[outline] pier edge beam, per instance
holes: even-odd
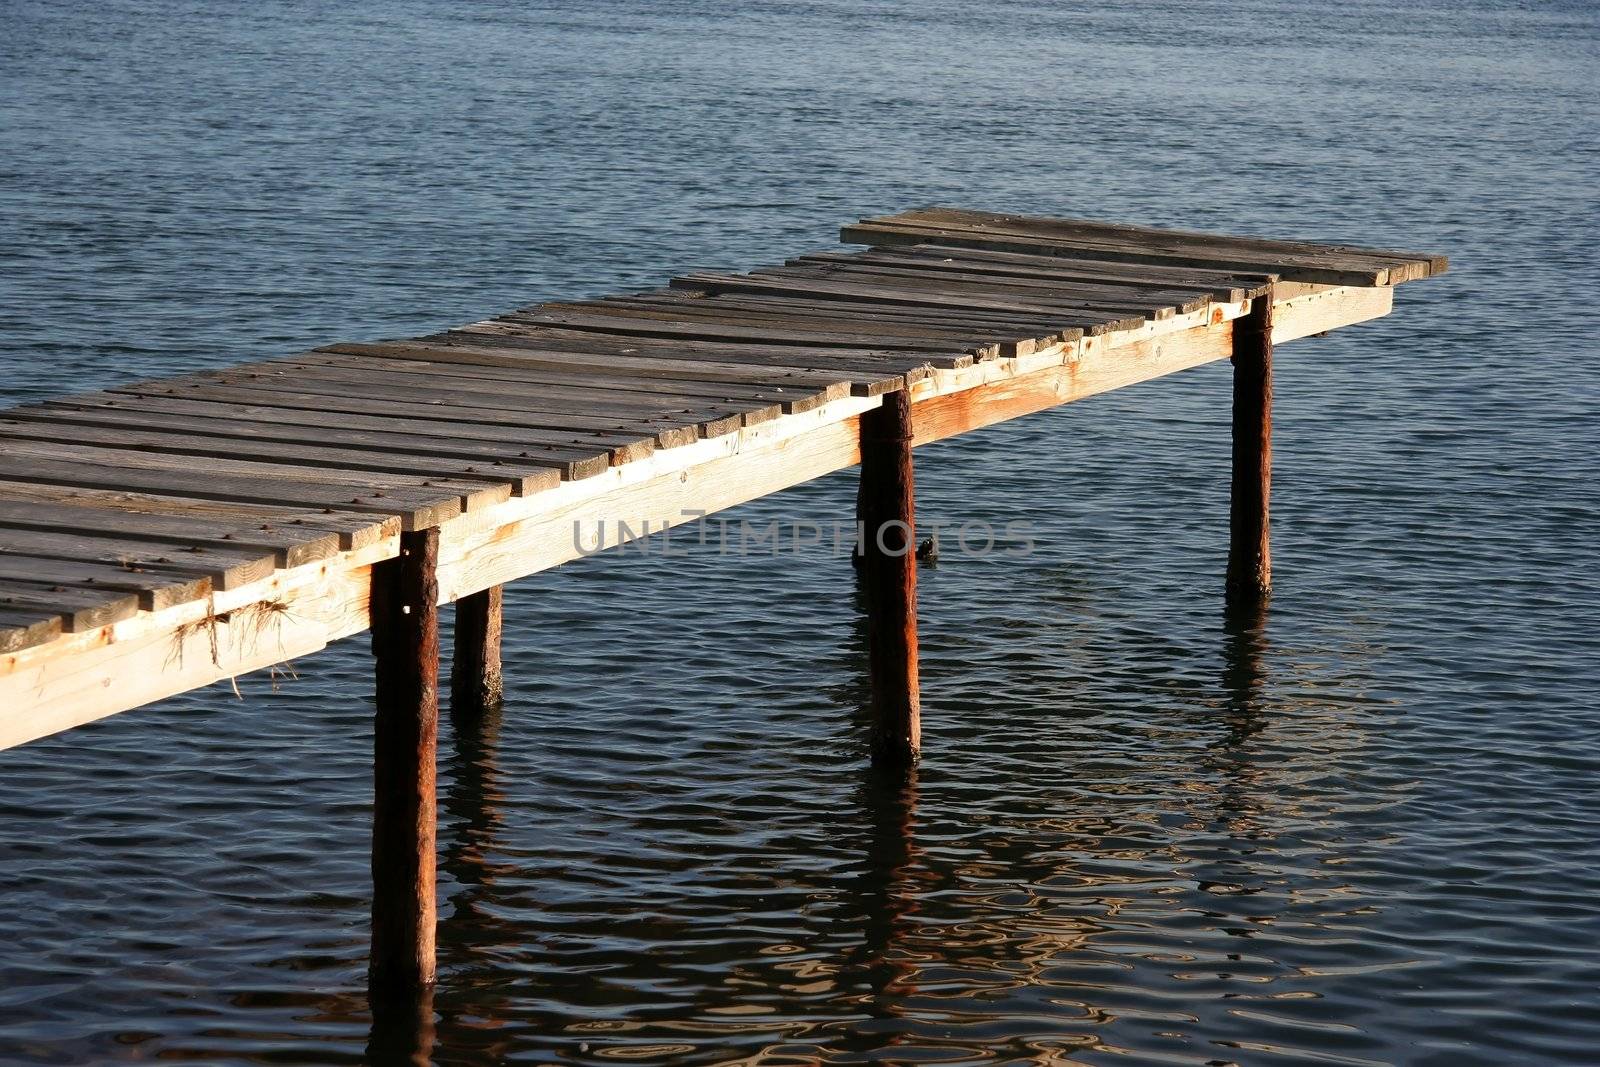
[[[911,767],[920,756],[920,705],[916,603],[916,552],[911,402],[906,391],[886,393],[881,406],[863,413],[860,420],[861,466],[858,517],[862,540],[859,574],[865,589],[872,713],[871,744],[873,764],[885,767]]]
[[[456,616],[451,677],[451,717],[478,717],[499,703],[503,696],[501,645],[503,626],[503,587],[497,585],[459,599],[455,606]]]
[[[1264,603],[1271,590],[1270,522],[1272,367],[1272,292],[1255,297],[1247,314],[1234,322],[1233,345],[1232,473],[1230,511],[1230,547],[1226,578],[1226,604],[1231,608],[1246,608]]]
[[[406,995],[431,986],[435,979],[436,895],[436,749],[438,725],[438,529],[432,528],[400,535],[400,556],[373,565],[371,611],[377,704],[374,722],[374,799],[371,867],[373,880],[372,931],[368,981],[372,996]]]

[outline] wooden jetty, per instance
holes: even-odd
[[[1234,360],[1231,543],[1224,588],[1230,605],[1255,605],[1268,595],[1272,350],[1275,345],[1388,314],[1396,285],[1444,271],[1439,255],[930,208],[845,226],[843,240],[866,249],[817,252],[748,273],[693,273],[652,291],[578,302],[549,302],[423,338],[326,346],[303,354],[0,410],[0,749],[302,656],[370,628],[376,665],[373,988],[424,987],[433,980],[434,753],[438,706],[438,604],[458,605],[452,696],[458,715],[499,696],[500,585],[577,558],[602,524],[610,544],[672,527],[859,462],[875,729],[873,759],[892,766],[916,761],[919,741],[912,447],[1226,357]]]

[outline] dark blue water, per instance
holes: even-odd
[[[843,220],[933,202],[1422,248],[1452,255],[1450,275],[1402,289],[1394,317],[1278,352],[1275,599],[1261,627],[1229,630],[1218,612],[1226,526],[1228,368],[1215,365],[919,451],[920,510],[929,517],[1033,522],[1034,555],[947,560],[921,574],[927,763],[909,787],[865,773],[860,616],[848,567],[826,556],[585,559],[507,590],[507,703],[499,722],[441,738],[441,986],[423,1023],[437,1063],[1589,1064],[1600,1058],[1600,496],[1593,302],[1600,179],[1600,16],[1586,3],[1045,3],[42,4],[0,3],[0,394],[14,402],[345,339],[426,332],[536,299],[612,292],[694,266],[745,267],[830,243]],[[371,709],[366,642],[354,639],[268,679],[203,690],[0,755],[0,1062],[350,1063],[416,1039],[408,1023],[369,1017],[364,993]],[[855,487],[847,471],[736,513],[849,516]]]

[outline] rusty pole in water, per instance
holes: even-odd
[[[917,762],[920,750],[920,705],[916,603],[916,551],[911,404],[905,390],[886,394],[880,407],[864,412],[860,419],[861,477],[858,510],[863,542],[860,572],[866,593],[869,664],[872,689],[872,754],[875,765],[909,767]]]
[[[1226,579],[1226,600],[1229,608],[1245,608],[1265,602],[1271,589],[1270,523],[1272,369],[1272,291],[1254,298],[1249,313],[1234,322],[1233,346],[1232,479],[1230,515],[1230,549]]]

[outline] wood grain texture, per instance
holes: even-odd
[[[149,518],[162,516],[186,520],[215,519],[235,524],[231,538],[237,541],[251,530],[266,533],[285,527],[292,532],[291,537],[335,537],[340,551],[358,549],[399,532],[401,524],[397,516],[339,512],[309,507],[271,507],[231,501],[214,501],[118,489],[62,486],[0,479],[0,506],[31,504],[22,514],[28,519],[38,518],[58,507],[71,509],[60,514],[71,517],[67,530],[89,529],[76,524],[78,520],[94,521],[83,509],[94,509],[117,523],[117,532],[150,528]]]
[[[140,610],[156,611],[208,595],[212,587],[211,580],[205,575],[152,571],[134,565],[118,566],[8,552],[0,555],[0,580],[31,586],[82,588],[98,588],[137,595]]]
[[[865,264],[915,268],[922,271],[948,271],[1000,279],[1009,278],[1137,292],[1172,289],[1200,291],[1223,301],[1238,301],[1260,293],[1269,279],[1256,275],[1238,275],[1227,272],[1052,257],[921,245],[905,247],[876,248],[854,252],[832,252],[802,256],[790,262],[802,263]]]
[[[612,465],[609,448],[576,435],[549,435],[522,428],[433,420],[408,420],[390,415],[367,415],[308,408],[289,413],[269,404],[253,403],[236,393],[230,401],[213,402],[106,393],[81,396],[5,411],[8,418],[144,429],[154,424],[193,431],[201,435],[302,443],[325,443],[386,454],[435,456],[489,462],[502,461],[552,467],[565,480],[595,476]]]
[[[64,547],[72,545],[74,537],[98,545],[102,540],[115,539],[119,548],[187,556],[206,551],[266,558],[288,568],[331,557],[340,550],[339,535],[313,526],[305,528],[296,519],[279,523],[204,516],[132,513],[32,500],[21,501],[0,498],[0,535],[20,544],[27,532],[36,533],[40,539],[58,537]]]
[[[271,575],[278,565],[273,551],[221,545],[206,547],[156,543],[120,537],[20,528],[0,528],[0,552],[13,557],[110,567],[125,571],[208,579],[215,590],[229,590],[253,584]],[[42,573],[49,565],[39,564]]]
[[[934,242],[961,247],[1055,254],[1122,262],[1232,270],[1269,271],[1285,279],[1339,285],[1388,286],[1441,273],[1448,267],[1445,256],[1360,248],[1346,245],[1272,240],[1118,224],[933,208],[864,220],[841,231],[845,243],[898,245]]]
[[[49,641],[62,633],[62,619],[59,611],[0,607],[0,654],[13,652]]]
[[[139,609],[139,596],[133,591],[91,585],[75,581],[55,582],[0,578],[0,607],[13,611],[54,612],[60,617],[63,630],[69,634],[97,629],[133,615]]]

